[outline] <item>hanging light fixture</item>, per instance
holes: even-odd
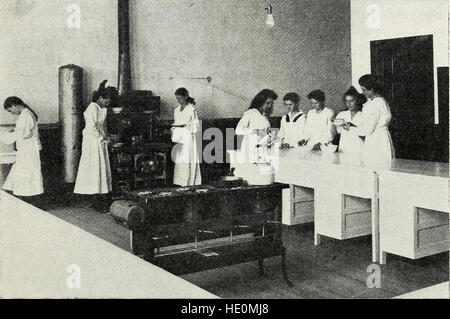
[[[272,13],[273,9],[272,5],[269,4],[265,9],[267,13],[266,22],[266,26],[272,28],[270,27],[274,27],[275,23],[274,18]]]

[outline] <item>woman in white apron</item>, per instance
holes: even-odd
[[[367,101],[364,95],[360,94],[352,85],[343,97],[347,110],[339,113],[334,121],[337,131],[340,135],[339,146],[339,152],[356,156],[361,157],[364,145],[363,139],[356,133],[348,128],[353,127],[360,127],[362,114],[361,109],[363,104]]]
[[[269,89],[262,89],[253,99],[250,106],[238,123],[235,131],[236,135],[242,135],[243,137],[240,149],[244,158],[241,160],[254,162],[258,159],[257,152],[257,146],[268,136],[271,127],[268,119],[273,110],[273,103],[278,97],[276,93]]]
[[[363,108],[362,115],[362,124],[361,129],[353,128],[358,131],[358,134],[365,137],[363,155],[363,159],[366,165],[378,167],[390,167],[392,159],[395,155],[394,149],[390,133],[388,128],[391,121],[392,117],[389,105],[385,99],[380,95],[380,85],[377,78],[372,75],[368,74],[363,76],[359,79],[359,83],[364,94],[368,100]]]
[[[197,149],[196,134],[199,128],[199,122],[195,108],[195,100],[189,96],[189,92],[184,88],[178,88],[175,93],[176,100],[180,104],[174,111],[174,123],[172,129],[172,141],[176,143],[172,151],[172,158],[175,163],[173,185],[185,186],[202,185],[199,158],[199,150]]]
[[[111,192],[112,188],[110,164],[108,150],[108,145],[110,141],[107,136],[106,125],[107,108],[106,107],[110,105],[112,96],[115,94],[115,89],[111,87],[105,88],[106,80],[100,84],[98,91],[94,92],[93,101],[88,106],[84,113],[85,127],[83,131],[82,150],[77,176],[75,184],[74,193],[89,195],[105,195]],[[95,206],[96,209],[102,212],[106,209],[109,204],[109,200],[108,196],[97,196]]]
[[[44,192],[40,156],[41,145],[38,130],[38,115],[19,98],[13,96],[6,99],[4,103],[4,109],[18,117],[14,131],[1,131],[2,142],[9,144],[16,143],[16,160],[12,167],[3,187],[6,190],[12,191],[14,195],[28,197],[39,195]]]
[[[288,148],[296,146],[300,140],[304,139],[304,133],[306,121],[306,116],[299,108],[299,104],[300,98],[298,94],[290,92],[286,94],[283,98],[284,103],[287,109],[288,113],[283,116],[281,120],[280,126],[280,130],[278,136],[281,140],[281,148]]]
[[[312,108],[307,115],[305,131],[305,137],[299,143],[300,146],[307,144],[310,149],[315,150],[321,150],[321,146],[329,144],[332,142],[335,134],[334,128],[332,124],[335,114],[333,110],[325,106],[325,93],[320,90],[315,90],[310,92],[307,97],[310,101]]]

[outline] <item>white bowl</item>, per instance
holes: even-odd
[[[322,143],[321,148],[322,152],[325,154],[332,154],[336,152],[338,146],[336,145],[331,144],[327,145],[323,145]]]

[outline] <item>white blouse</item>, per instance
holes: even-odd
[[[300,140],[304,139],[306,120],[306,115],[301,111],[295,114],[289,113],[282,117],[280,126],[280,130],[278,134],[278,137],[283,140],[283,143],[287,143],[291,146],[296,146]]]
[[[337,126],[337,132],[341,134],[339,145],[339,152],[350,154],[360,155],[362,152],[364,144],[364,141],[360,138],[358,134],[351,130],[344,130],[341,126]],[[351,111],[347,110],[348,111],[343,111],[339,113],[336,117],[336,119],[342,119],[346,122],[350,122],[359,127],[362,125],[361,119],[362,117],[362,112],[358,111],[354,115],[352,119]]]
[[[334,111],[326,107],[319,112],[314,109],[310,110],[307,115],[306,123],[305,136],[305,140],[307,140],[309,145],[313,146],[318,143],[323,143],[321,144],[329,143],[333,140],[332,125],[332,119],[334,115]]]

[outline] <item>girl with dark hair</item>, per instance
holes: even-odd
[[[368,74],[361,77],[359,81],[361,88],[368,101],[363,107],[361,125],[360,127],[349,128],[354,131],[359,135],[365,137],[363,156],[365,163],[371,166],[390,166],[392,158],[395,157],[394,149],[390,133],[388,128],[391,121],[392,117],[389,105],[385,99],[381,96],[381,87],[378,77]]]
[[[281,140],[281,148],[288,148],[293,147],[297,145],[299,141],[303,139],[306,120],[306,116],[299,108],[299,104],[300,98],[298,94],[294,92],[291,92],[286,94],[283,98],[283,102],[287,109],[287,114],[283,115],[281,119],[280,126],[280,130],[278,136]]]
[[[35,112],[18,97],[13,96],[7,98],[4,103],[4,109],[18,117],[14,131],[1,131],[1,140],[7,144],[11,144],[15,142],[17,151],[16,156],[16,161],[13,165],[11,170],[4,184],[3,189],[12,191],[14,195],[30,197],[42,194],[44,192],[40,156],[41,145],[38,130],[38,118]]]
[[[111,174],[108,150],[108,145],[110,141],[107,134],[106,125],[107,107],[111,104],[111,99],[115,93],[115,89],[111,87],[105,88],[106,80],[100,84],[99,89],[93,93],[94,101],[90,103],[84,113],[85,127],[83,131],[82,150],[77,176],[75,184],[74,193],[91,195],[98,194],[94,206],[99,212],[106,212],[106,208],[110,205],[107,196],[112,190],[111,183]]]
[[[238,135],[244,135],[241,146],[241,150],[245,152],[246,159],[252,160],[257,146],[269,133],[271,127],[269,122],[270,114],[272,113],[274,101],[278,98],[277,94],[273,91],[269,89],[263,89],[252,99],[250,106],[238,123],[235,132]]]
[[[181,186],[201,185],[201,174],[196,140],[195,135],[199,128],[199,122],[196,111],[194,107],[195,101],[189,94],[188,90],[184,88],[180,88],[175,91],[175,97],[179,105],[174,111],[174,123],[172,129],[172,141],[176,143],[172,151],[172,157],[175,163],[174,174],[174,179],[173,184]]]
[[[334,124],[338,133],[340,134],[339,151],[343,153],[359,156],[362,154],[364,143],[360,137],[352,131],[349,130],[350,126],[357,127],[361,126],[362,109],[362,105],[367,101],[364,95],[360,94],[352,85],[343,95],[343,99],[347,110],[339,113],[336,117]]]
[[[301,146],[307,144],[310,149],[315,150],[321,150],[321,146],[330,144],[333,140],[335,131],[332,126],[332,121],[335,115],[332,109],[325,107],[325,93],[320,90],[315,90],[310,92],[307,97],[310,101],[312,108],[307,114],[305,132],[305,137],[298,144]]]

